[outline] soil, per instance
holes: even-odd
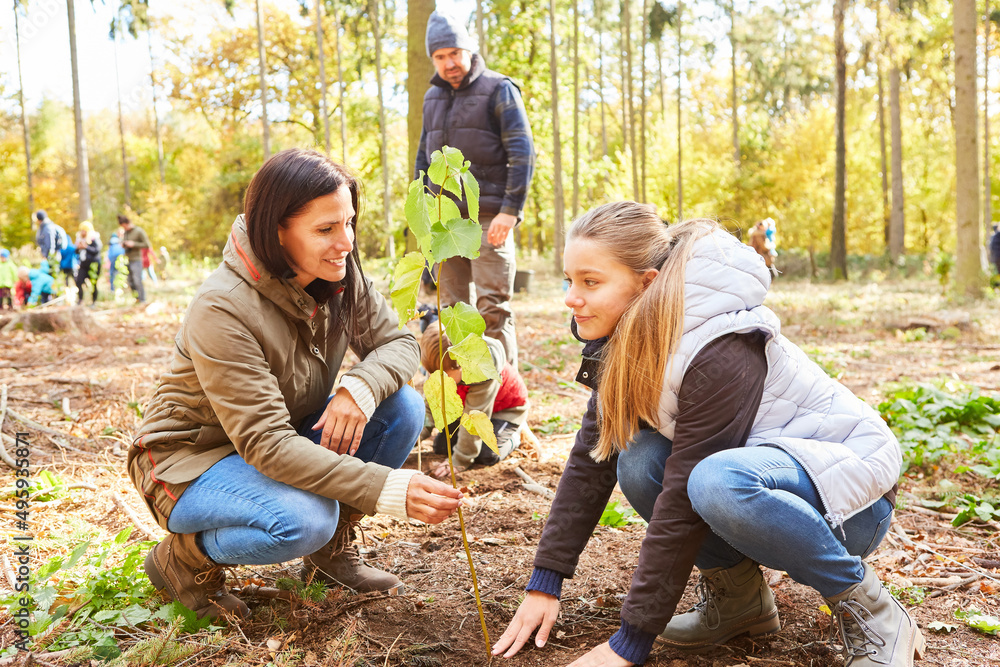
[[[7,385],[9,411],[2,431],[26,431],[31,438],[34,470],[49,469],[67,480],[94,485],[32,509],[40,560],[67,548],[56,536],[87,530],[108,537],[135,523],[114,502],[115,493],[124,498],[147,530],[160,536],[124,473],[124,454],[139,423],[139,413],[171,359],[174,335],[196,281],[172,280],[153,289],[154,302],[144,308],[105,303],[91,313],[93,322],[86,330],[44,334],[15,331],[0,336],[0,383]],[[489,665],[457,517],[435,526],[416,525],[381,516],[364,521],[366,561],[401,576],[406,586],[399,594],[354,595],[335,589],[318,604],[248,597],[253,618],[216,636],[206,633],[180,638],[193,652],[176,665]],[[990,302],[962,308],[946,301],[934,282],[824,285],[778,281],[768,303],[783,318],[785,333],[866,401],[876,405],[898,381],[964,382],[990,390],[1000,389],[1000,342],[995,338],[998,322]],[[513,469],[518,466],[538,484],[554,491],[589,393],[574,382],[580,344],[569,335],[559,282],[539,269],[534,276],[531,293],[516,297],[522,367],[533,405],[529,423],[541,444],[527,444],[502,464],[458,474],[468,498],[464,515],[491,641],[498,639],[517,608],[551,501],[525,489]],[[1000,616],[1000,547],[995,525],[971,524],[953,529],[948,517],[909,502],[930,495],[939,479],[948,478],[971,491],[995,493],[997,483],[954,472],[955,462],[908,472],[901,484],[901,503],[890,534],[870,560],[884,581],[892,584],[924,630],[929,650],[920,665],[1000,665],[998,640],[968,628],[953,616],[954,610],[974,608]],[[528,646],[511,660],[492,660],[496,665],[567,665],[613,634],[644,532],[641,523],[619,528],[597,526],[574,577],[564,585],[560,618],[545,649]],[[777,601],[783,627],[774,635],[738,638],[702,656],[657,648],[646,665],[677,667],[806,665],[820,667],[844,664],[831,642],[830,618],[819,595],[780,572],[766,571]],[[237,569],[229,584],[273,586],[277,577],[297,577],[298,563]],[[406,464],[427,470],[439,461],[426,441]],[[959,587],[916,586],[914,580],[962,576]],[[9,617],[2,616],[2,646],[11,644],[13,632]],[[679,610],[696,603],[694,573]],[[120,638],[122,647],[159,631],[153,628]],[[956,626],[950,633],[931,632],[926,626],[936,620]],[[46,665],[81,664],[59,656],[41,657]],[[25,424],[25,417],[62,435],[56,436]],[[924,335],[910,325],[924,323]],[[617,490],[613,499],[628,506]]]

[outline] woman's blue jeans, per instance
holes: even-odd
[[[174,533],[195,533],[198,546],[215,562],[226,564],[267,564],[283,562],[313,553],[330,541],[338,525],[339,502],[277,481],[260,473],[234,452],[215,464],[187,487],[176,504],[168,520],[168,529]],[[424,422],[423,398],[408,384],[380,403],[366,426],[355,457],[363,461],[377,463],[397,469],[402,466],[416,442]],[[298,429],[298,433],[318,443],[323,430],[310,430],[324,412],[320,410],[305,419]]]
[[[835,596],[862,581],[864,574],[861,559],[875,550],[889,529],[893,507],[884,497],[851,518],[835,531],[824,518],[824,511],[815,487],[803,468],[791,455],[776,447],[759,446],[730,449],[708,456],[696,465],[689,478],[687,489],[693,508],[713,530],[704,541],[695,563],[701,569],[733,566],[746,557],[775,570],[785,571],[796,581],[814,588],[825,597]],[[654,430],[643,430],[619,457],[617,470],[620,487],[634,509],[649,522],[657,496],[661,493],[665,463],[672,450],[672,442]]]

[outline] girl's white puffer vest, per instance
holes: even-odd
[[[795,345],[780,334],[780,322],[773,312],[762,305],[770,283],[770,273],[757,252],[722,230],[697,241],[687,264],[685,279],[684,329],[678,348],[666,369],[658,416],[658,431],[669,439],[673,438],[680,385],[690,363],[705,345],[723,334],[762,331],[767,335],[766,354],[768,370],[761,402],[746,446],[775,446],[787,452],[803,466],[816,486],[826,511],[826,520],[835,528],[889,491],[899,478],[902,460],[899,444],[879,414],[844,387],[829,377]]]

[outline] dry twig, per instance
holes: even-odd
[[[142,522],[138,516],[120,495],[116,492],[111,495],[115,505],[125,513],[132,522],[149,540],[158,541],[161,537],[152,531]]]

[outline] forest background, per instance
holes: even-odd
[[[537,169],[517,239],[522,256],[548,256],[558,264],[563,226],[579,212],[604,201],[627,198],[655,203],[666,220],[707,215],[744,230],[765,216],[776,219],[787,268],[797,254],[811,273],[830,265],[830,245],[848,255],[882,257],[883,268],[929,259],[947,273],[956,244],[958,190],[957,157],[975,162],[976,222],[964,236],[983,246],[1000,186],[990,180],[989,110],[996,107],[996,40],[986,28],[1000,17],[984,0],[975,8],[977,33],[960,40],[952,15],[971,1],[917,0],[819,2],[812,0],[551,0],[470,0],[438,7],[466,15],[490,67],[514,78],[521,88],[538,151]],[[367,215],[358,242],[367,257],[393,256],[404,240],[403,204],[419,133],[421,101],[433,70],[424,50],[424,28],[434,0],[310,0],[179,2],[14,0],[0,20],[5,38],[14,26],[17,49],[57,13],[101,11],[110,17],[107,38],[122,46],[144,40],[148,46],[147,81],[119,89],[117,106],[78,113],[81,132],[74,130],[74,105],[47,94],[24,105],[21,92],[39,84],[6,67],[0,77],[0,244],[16,247],[31,241],[30,210],[41,207],[72,233],[89,216],[105,238],[116,229],[115,214],[129,210],[157,244],[199,258],[219,255],[250,178],[268,154],[293,146],[316,146],[357,170],[367,187]],[[985,148],[956,152],[957,91],[971,83]],[[956,77],[957,48],[971,48],[979,69],[970,83]],[[843,98],[843,158],[837,161],[837,98]],[[70,77],[69,63],[52,63],[50,77]],[[117,76],[116,62],[101,62],[103,77]],[[838,65],[843,66],[843,89],[837,86]],[[844,198],[838,208],[838,174]]]

